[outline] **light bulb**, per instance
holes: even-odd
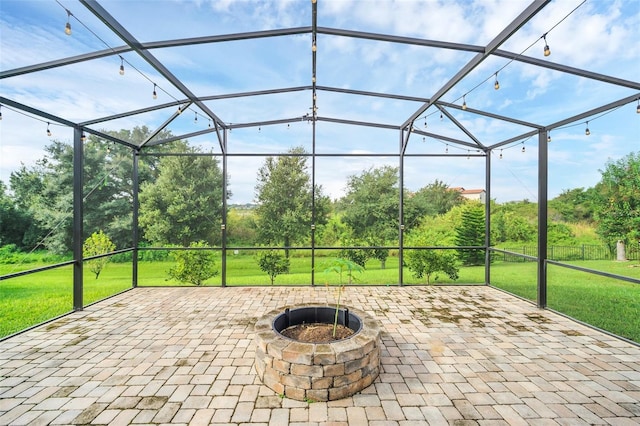
[[[153,94],[152,92],[153,99],[157,99],[156,85],[154,82]]]
[[[494,89],[497,90],[499,90],[500,86],[497,76],[498,74],[496,71],[495,76]]]
[[[503,157],[502,148],[499,155],[499,159],[503,159]]]
[[[67,10],[68,17],[67,22],[65,26],[65,30],[64,31],[66,35],[70,36],[72,33],[70,22],[70,20],[71,12]]]
[[[317,47],[315,43],[312,45],[312,52],[316,52],[317,51]]]
[[[525,145],[524,147],[524,143],[521,150],[522,153],[523,151],[523,154],[526,150]]]
[[[462,109],[465,110],[467,109],[467,105],[466,103],[465,96],[463,96],[463,100]]]
[[[51,137],[52,135],[52,134],[49,127],[50,123],[47,123],[47,136]]]
[[[198,119],[198,115],[196,111],[195,114],[194,123],[198,124],[197,123]]]
[[[312,76],[312,83],[314,83],[315,85],[316,81],[316,77],[314,76]]]
[[[639,98],[637,107],[636,109],[636,113],[640,114],[640,100]]]
[[[546,38],[546,34],[542,36],[545,42],[545,45],[543,51],[545,57],[549,56],[551,54],[550,49],[547,43]]]
[[[121,63],[120,67],[119,72],[120,75],[124,75],[125,73],[124,65],[123,60],[123,58],[121,58]]]
[[[84,142],[86,141],[86,134],[85,136],[84,131],[81,136],[81,141]]]
[[[443,118],[443,114],[441,111],[440,115],[440,119],[442,122]]]
[[[588,126],[588,120],[586,124],[585,135],[588,136],[591,134],[591,133]]]
[[[426,141],[426,137],[423,136],[422,141],[424,144]]]
[[[424,127],[427,128],[427,120],[425,116]]]
[[[448,143],[446,146],[445,153],[448,153],[449,152],[448,145]]]
[[[552,139],[551,140],[550,132],[548,135],[547,142],[550,143]]]

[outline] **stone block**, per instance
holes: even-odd
[[[283,375],[280,381],[287,387],[293,387],[301,389],[311,389],[311,377],[301,376],[287,375]]]
[[[316,378],[311,378],[311,385],[312,389],[318,390],[321,389],[327,389],[333,386],[334,377],[318,377]]]
[[[323,367],[320,365],[310,365],[292,364],[290,371],[292,375],[301,376],[313,377],[315,378],[323,376]]]
[[[313,389],[311,390],[307,390],[306,393],[306,399],[312,401],[328,401],[329,396],[329,392],[328,389]]]
[[[282,359],[289,362],[297,364],[313,365],[313,353],[314,345],[306,343],[292,342],[287,345],[282,351]]]
[[[285,384],[284,391],[284,395],[288,398],[294,399],[299,401],[303,401],[306,397],[305,389],[301,389],[293,386],[286,386]]]
[[[291,363],[288,362],[280,359],[273,359],[272,364],[273,369],[282,373],[289,374],[290,370]]]
[[[323,367],[324,372],[324,376],[329,377],[337,376],[341,376],[345,374],[344,365],[345,364],[335,364],[333,365],[327,365]]]

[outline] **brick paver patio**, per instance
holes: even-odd
[[[446,287],[348,287],[345,302],[376,317],[382,325],[382,370],[374,384],[360,393],[339,401],[305,403],[281,397],[258,382],[254,368],[253,322],[265,312],[284,305],[328,301],[325,288],[295,287],[225,288],[138,288],[0,343],[0,425],[89,424],[139,424],[364,425],[591,425],[595,424],[640,425],[640,348],[583,326],[488,287]]]

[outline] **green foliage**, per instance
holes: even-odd
[[[147,182],[141,185],[139,222],[145,233],[146,238],[157,243],[179,245],[185,247],[198,238],[214,245],[220,241],[220,225],[222,221],[222,208],[223,178],[218,159],[212,156],[194,156],[166,156],[161,158],[159,164],[159,174],[156,182]],[[202,151],[196,147],[190,147],[182,142],[177,148],[182,152],[197,154]]]
[[[226,224],[227,240],[228,244],[236,246],[246,245],[247,246],[255,244],[257,239],[257,216],[255,210],[243,209],[237,209],[232,207],[227,212]]]
[[[550,217],[558,221],[564,221],[572,223],[583,222],[590,222],[594,220],[595,208],[594,204],[597,194],[594,188],[589,188],[586,190],[582,187],[569,190],[564,190],[560,195],[549,201],[550,213]]]
[[[190,243],[189,247],[196,250],[181,250],[173,252],[173,256],[176,261],[175,266],[168,270],[169,278],[175,279],[183,283],[188,283],[199,286],[201,285],[208,279],[218,275],[218,271],[215,264],[215,256],[213,252],[205,249],[211,247],[204,241]]]
[[[456,264],[456,256],[453,251],[440,249],[417,249],[407,249],[405,259],[406,265],[411,271],[413,276],[419,279],[426,278],[426,283],[431,284],[431,276],[435,274],[434,280],[439,280],[437,272],[443,272],[451,279],[455,281],[459,276],[459,270]],[[429,225],[437,221],[445,222],[445,214],[436,218],[424,220],[419,231],[411,233],[407,237],[407,245],[411,247],[426,247],[443,246],[447,245],[451,237],[445,229],[438,229]]]
[[[434,273],[443,272],[453,280],[457,280],[459,276],[459,269],[456,265],[456,258],[455,254],[449,251],[440,249],[415,249],[407,251],[406,262],[408,267],[416,278],[421,278],[425,277],[427,285],[431,283],[431,277]],[[435,280],[440,279],[436,274]]]
[[[456,206],[463,204],[465,200],[459,191],[450,189],[445,183],[436,179],[434,182],[429,184],[412,194],[405,194],[404,219],[405,226],[412,227],[424,216],[432,216],[441,215],[446,213]]]
[[[102,230],[94,232],[90,237],[86,239],[83,245],[83,257],[90,257],[108,253],[115,250],[116,246]],[[103,269],[109,261],[109,257],[100,257],[100,258],[89,260],[87,263],[91,271],[95,274],[95,278],[97,279]]]
[[[256,257],[258,265],[262,271],[268,274],[272,285],[274,284],[275,278],[278,275],[289,272],[290,268],[290,259],[284,255],[275,250],[259,252]]]
[[[45,156],[29,168],[24,166],[10,175],[10,184],[16,208],[28,217],[28,222],[22,225],[23,240],[18,247],[32,249],[41,243],[50,251],[60,254],[70,251],[72,242],[73,182],[73,144],[56,140],[45,148]],[[83,145],[84,211],[84,230],[103,229],[118,247],[129,247],[133,244],[131,239],[133,186],[132,178],[133,166],[131,149],[91,135]],[[147,127],[137,127],[132,131],[107,132],[136,144],[146,139],[151,134]],[[141,162],[139,173],[141,181],[151,181],[155,179],[155,162]],[[161,132],[157,137],[162,138],[170,136],[170,132]]]
[[[295,243],[309,237],[312,224],[319,225],[326,223],[330,207],[330,199],[322,194],[322,187],[318,186],[312,191],[311,181],[307,168],[307,156],[302,146],[289,150],[290,156],[272,157],[267,157],[264,164],[259,170],[255,189],[256,199],[259,205],[256,211],[258,218],[258,235],[259,241],[265,244],[281,244],[288,248]],[[315,219],[312,215],[311,205],[315,202]],[[289,248],[284,253],[289,257]],[[312,198],[315,191],[315,201]]]
[[[367,261],[370,257],[370,250],[365,248],[346,248],[348,247],[363,247],[367,245],[364,241],[359,240],[353,239],[346,239],[342,241],[342,246],[345,248],[341,249],[340,254],[341,257],[360,266],[364,268]]]
[[[10,197],[6,193],[7,188],[4,182],[0,181],[0,246],[10,244],[22,247],[25,239],[25,232],[29,227],[31,223],[31,219],[26,211],[16,205]]]
[[[353,175],[348,178],[346,194],[340,201],[340,205],[344,212],[343,221],[352,229],[354,238],[382,243],[387,240],[397,235],[398,223],[398,205],[399,201],[398,178],[398,167],[383,166],[379,168],[372,168],[357,175]]]
[[[596,186],[597,195],[595,203],[597,207],[595,216],[598,233],[608,245],[614,248],[617,240],[623,240],[626,244],[640,242],[640,152],[632,152],[618,161],[609,161],[603,171],[601,180]]]
[[[349,259],[341,258],[335,258],[325,264],[324,274],[338,273],[339,277],[339,283],[342,284],[343,282],[343,274],[347,274],[346,275],[348,279],[348,284],[352,284],[357,278],[355,274],[360,274],[364,272],[365,268],[361,265]]]
[[[462,211],[462,219],[460,224],[456,229],[456,246],[485,246],[485,229],[484,206],[479,203],[467,203]],[[484,250],[478,249],[462,249],[457,251],[459,258],[465,266],[474,265],[483,265],[485,260]]]

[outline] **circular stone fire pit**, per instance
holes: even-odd
[[[333,323],[336,307],[309,305],[285,309],[279,309],[269,312],[258,320],[255,326],[256,346],[255,368],[259,377],[263,383],[278,394],[300,401],[325,401],[341,399],[352,395],[369,386],[379,374],[380,362],[380,327],[374,318],[363,312],[351,309],[340,309],[338,322],[352,329],[355,333],[347,338],[326,343],[305,343],[285,337],[279,332],[290,326],[313,323]]]

